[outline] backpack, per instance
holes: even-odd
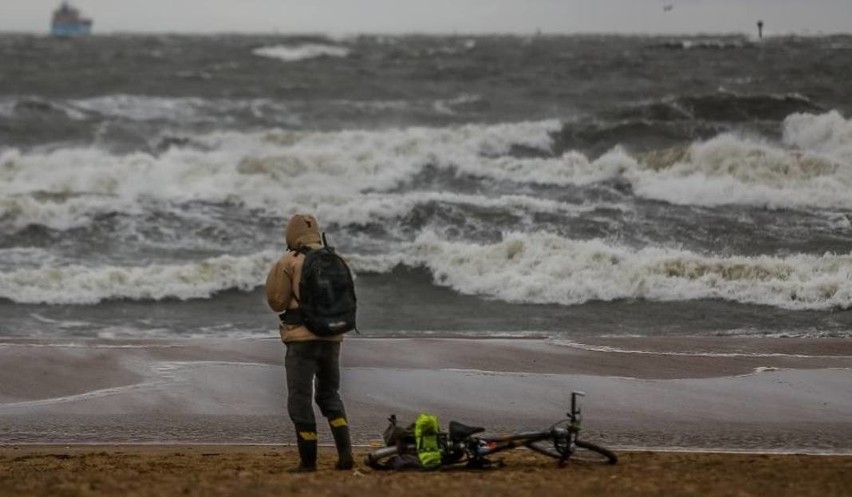
[[[335,336],[356,329],[356,299],[352,274],[347,264],[335,251],[333,247],[328,246],[324,243],[323,247],[315,249],[305,248],[298,251],[304,255],[299,286],[299,310],[302,323],[314,334],[321,337]]]
[[[414,432],[417,450],[417,455],[423,469],[436,469],[441,466],[442,458],[442,451],[439,437],[440,433],[439,425],[437,416],[424,413],[418,415],[414,425]]]

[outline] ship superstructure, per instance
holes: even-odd
[[[90,34],[93,22],[91,19],[82,17],[79,10],[71,6],[67,1],[63,1],[59,8],[54,11],[52,20],[51,29],[52,34],[58,36],[77,36]]]

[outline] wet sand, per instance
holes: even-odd
[[[347,339],[343,353],[343,390],[356,443],[365,445],[379,436],[391,412],[407,420],[420,411],[436,412],[444,423],[452,419],[501,431],[542,428],[564,417],[572,390],[585,390],[584,413],[587,438],[618,449],[710,449],[852,454],[852,342],[841,339],[786,339],[715,337],[661,337],[657,338],[590,338],[579,341],[532,339]],[[274,339],[218,340],[70,340],[2,339],[0,351],[0,444],[48,443],[213,443],[279,444],[292,442],[292,428],[286,416],[282,344]],[[326,428],[320,423],[320,440],[331,441]]]
[[[353,471],[332,471],[334,456],[331,450],[321,450],[319,471],[311,474],[290,474],[285,471],[297,463],[295,449],[258,446],[136,446],[90,446],[0,447],[0,496],[50,495],[195,496],[237,495],[246,496],[303,495],[340,497],[367,495],[373,497],[408,495],[444,497],[448,495],[479,495],[515,497],[582,495],[652,496],[661,495],[705,496],[816,496],[823,497],[847,495],[852,481],[852,456],[828,456],[631,452],[620,454],[622,460],[615,466],[574,463],[561,470],[550,460],[523,450],[505,454],[505,467],[485,471],[447,470],[436,472],[375,472],[360,465]]]

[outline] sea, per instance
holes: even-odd
[[[361,336],[557,337],[621,336],[852,337],[852,36],[750,38],[743,36],[448,36],[116,35],[66,39],[27,35],[1,35],[0,54],[0,337],[41,339],[208,338],[277,338],[277,317],[267,308],[263,288],[268,269],[285,252],[283,225],[293,213],[311,213],[355,272]]]

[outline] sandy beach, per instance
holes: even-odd
[[[284,470],[296,464],[297,456],[293,448],[261,446],[167,446],[28,446],[0,448],[0,495],[87,495],[159,496],[166,495],[236,495],[395,496],[405,493],[427,496],[478,495],[524,497],[574,494],[634,496],[667,495],[702,496],[845,496],[852,481],[852,456],[832,456],[624,452],[618,466],[598,466],[576,463],[563,469],[527,451],[515,451],[504,456],[504,468],[483,471],[451,470],[430,473],[414,472],[375,472],[361,466],[352,471],[333,471],[333,450],[321,451],[319,472],[309,474],[289,474]]]
[[[352,338],[345,341],[343,355],[343,389],[360,461],[380,435],[391,412],[406,420],[422,410],[437,413],[444,424],[452,419],[484,426],[495,432],[542,428],[564,416],[572,390],[584,390],[584,438],[616,449],[621,459],[616,467],[577,464],[561,470],[551,461],[521,449],[505,456],[506,467],[478,473],[460,472],[386,474],[372,471],[360,464],[354,473],[330,470],[335,458],[327,428],[320,422],[321,471],[308,476],[285,473],[297,462],[291,426],[286,416],[281,342],[272,339],[202,340],[3,339],[0,343],[0,460],[0,495],[397,495],[401,492],[423,495],[564,495],[566,489],[598,495],[844,495],[852,479],[852,344],[843,339],[647,338],[591,338],[580,341],[533,339]]]

